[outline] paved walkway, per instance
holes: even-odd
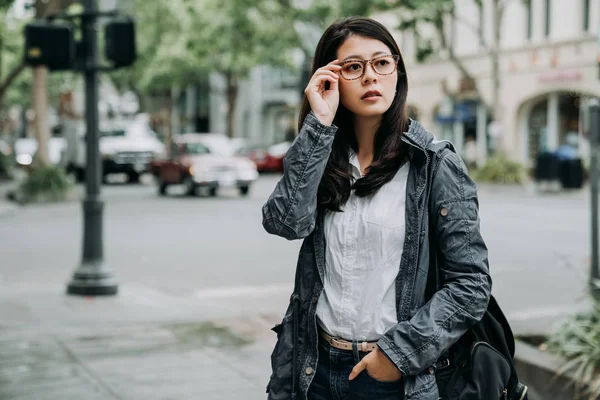
[[[270,372],[269,356],[275,340],[275,334],[268,329],[281,319],[276,315],[253,315],[233,317],[233,311],[228,317],[205,320],[200,312],[197,318],[177,321],[166,319],[163,314],[149,315],[149,308],[127,295],[103,299],[72,297],[36,288],[30,291],[0,293],[0,314],[4,316],[0,328],[0,400],[74,400],[117,399],[124,400],[245,399],[265,399],[265,388]],[[217,305],[205,304],[207,310]]]

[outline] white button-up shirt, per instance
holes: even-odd
[[[399,268],[403,250],[405,234],[405,212],[406,186],[410,165],[407,161],[400,168],[393,179],[382,187],[373,197],[358,197],[352,192],[348,201],[342,208],[343,212],[327,212],[324,219],[324,232],[326,243],[326,265],[324,277],[324,289],[319,299],[316,312],[318,323],[325,331],[334,336],[348,340],[369,341],[376,341],[386,332],[397,324],[395,283]],[[350,159],[353,178],[358,180],[361,176],[361,170],[356,154],[351,150]]]

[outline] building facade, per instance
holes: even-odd
[[[505,9],[500,32],[499,71],[500,75],[499,106],[496,112],[496,121],[491,121],[480,97],[489,104],[493,96],[492,63],[486,44],[493,44],[493,25],[492,0],[484,0],[481,10],[473,0],[456,0],[456,15],[448,24],[446,39],[465,68],[474,79],[478,92],[473,91],[473,85],[447,57],[448,53],[435,46],[435,33],[423,26],[418,37],[410,31],[397,32],[396,37],[402,48],[408,73],[409,89],[408,104],[411,112],[439,137],[452,140],[463,155],[472,140],[476,143],[478,163],[483,163],[492,149],[503,150],[510,157],[530,167],[539,151],[554,151],[570,137],[576,134],[582,156],[587,159],[589,129],[586,100],[592,97],[600,97],[600,81],[597,57],[599,53],[600,0],[505,0]],[[433,56],[422,62],[418,62],[419,48],[417,41],[429,36],[434,46]],[[390,28],[398,25],[398,20],[392,12],[375,17]]]

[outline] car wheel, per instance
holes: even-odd
[[[249,193],[249,186],[241,186],[239,189],[242,196],[247,196]]]
[[[167,194],[167,189],[168,185],[166,183],[159,179],[158,182],[158,192],[160,196],[166,196]]]
[[[217,195],[217,188],[213,187],[211,188],[209,188],[209,196],[214,197]]]
[[[139,183],[140,181],[140,174],[136,172],[132,172],[128,174],[128,183]]]
[[[83,168],[77,167],[73,167],[74,174],[75,176],[76,182],[81,183],[85,182],[85,169]]]
[[[198,187],[191,177],[190,177],[186,179],[185,184],[185,192],[187,196],[196,196]]]

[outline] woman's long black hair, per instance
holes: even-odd
[[[340,211],[340,207],[348,201],[352,188],[357,196],[364,197],[375,194],[383,185],[391,180],[406,157],[406,148],[401,139],[409,124],[405,109],[407,94],[407,79],[405,67],[399,48],[390,32],[381,24],[373,19],[361,17],[350,17],[333,24],[325,31],[316,48],[311,75],[319,68],[326,65],[337,58],[337,51],[347,38],[354,35],[376,39],[388,46],[394,55],[398,55],[396,95],[390,107],[383,115],[382,120],[374,139],[374,159],[365,176],[351,184],[352,175],[349,170],[349,151],[351,147],[357,153],[357,143],[354,131],[352,113],[340,103],[333,122],[338,128],[329,159],[318,190],[318,208]],[[305,95],[298,121],[298,130],[300,130],[305,118],[311,110],[307,97]]]

